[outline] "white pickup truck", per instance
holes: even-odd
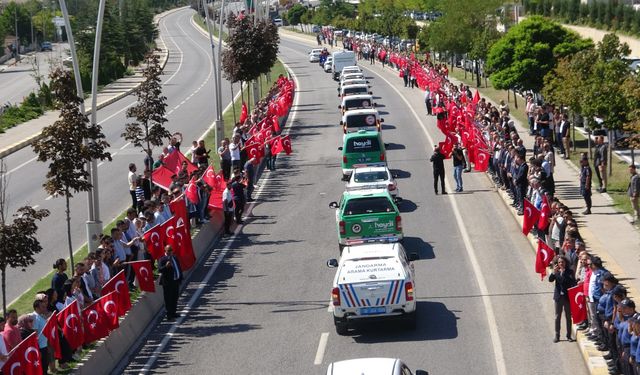
[[[408,256],[403,246],[397,243],[373,243],[345,247],[339,262],[334,258],[327,261],[328,267],[337,267],[331,293],[333,309],[333,315],[336,332],[340,335],[347,334],[351,323],[358,321],[373,319],[402,319],[411,329],[416,327],[416,310],[414,272],[414,268],[411,262],[418,259],[418,255],[413,253]]]

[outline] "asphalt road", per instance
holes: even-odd
[[[413,370],[419,368],[434,374],[528,374],[587,373],[576,344],[564,341],[554,345],[552,287],[533,272],[534,254],[507,209],[482,173],[465,174],[465,193],[445,196],[433,194],[429,138],[438,135],[434,118],[425,118],[421,92],[403,88],[395,73],[368,73],[384,122],[383,139],[390,145],[388,153],[389,166],[399,174],[405,245],[409,251],[417,251],[422,259],[415,263],[419,322],[416,331],[408,331],[392,324],[371,324],[347,337],[336,336],[328,306],[334,270],[324,266],[327,259],[338,256],[337,237],[333,211],[327,203],[338,199],[343,189],[337,148],[341,141],[335,82],[316,65],[309,63],[306,54],[312,46],[287,37],[281,42],[280,55],[298,77],[297,98],[292,111],[291,132],[294,155],[278,158],[278,171],[265,173],[260,182],[261,192],[247,223],[235,237],[218,243],[202,268],[197,270],[179,303],[184,315],[175,325],[163,321],[153,328],[138,352],[132,354],[125,372],[247,374],[323,374],[329,362],[353,358],[379,356],[403,358]]]
[[[34,74],[42,76],[44,83],[49,81],[48,76],[51,68],[62,64],[62,61],[68,56],[67,52],[69,48],[68,43],[52,43],[52,51],[38,52],[22,55],[20,62],[7,68],[0,72],[0,86],[2,89],[0,92],[0,104],[3,105],[9,103],[16,105],[22,102],[23,98],[36,91],[38,87],[34,78]]]
[[[212,123],[215,117],[213,100],[214,94],[210,44],[208,40],[191,22],[193,11],[186,9],[167,15],[159,24],[160,33],[171,53],[163,75],[163,93],[167,98],[168,128],[171,132],[180,131],[184,137],[183,152],[189,149],[192,140],[198,139]],[[10,214],[23,205],[28,204],[51,210],[51,216],[43,221],[37,236],[45,250],[36,257],[37,261],[26,273],[16,270],[8,270],[7,302],[13,300],[49,271],[55,259],[68,256],[64,215],[64,198],[52,198],[45,193],[42,187],[48,167],[43,163],[35,161],[36,156],[30,146],[5,158],[8,172],[8,197]],[[125,115],[126,109],[136,102],[135,97],[130,96],[98,111],[98,120],[109,143],[113,161],[99,164],[99,189],[101,220],[108,224],[131,204],[127,183],[128,163],[135,162],[142,171],[144,155],[120,136],[127,121]],[[72,229],[72,240],[75,250],[86,241],[87,200],[86,193],[77,193],[71,201]],[[222,92],[225,107],[231,100],[231,88],[225,80]],[[155,154],[159,154],[162,150],[156,149]]]

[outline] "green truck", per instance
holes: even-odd
[[[342,157],[341,166],[344,179],[350,175],[355,166],[387,166],[385,146],[380,131],[375,131],[359,130],[359,131],[345,134],[343,140],[343,146],[338,148],[342,153]]]
[[[402,222],[399,210],[394,199],[386,189],[365,189],[367,190],[345,191],[342,196],[340,202],[331,202],[329,207],[336,209],[336,221],[340,252],[344,246],[375,242],[397,242],[403,240]],[[399,201],[400,197],[395,199]]]

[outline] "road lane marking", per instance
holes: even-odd
[[[19,169],[23,167],[29,163],[33,161],[37,160],[37,157],[33,157],[33,158],[26,161],[14,168],[6,172],[6,176],[8,176]]]
[[[120,146],[120,150],[122,150],[127,147],[132,143],[130,142],[128,142],[125,144],[121,147]]]
[[[315,358],[314,363],[314,365],[320,365],[322,364],[325,352],[329,334],[328,332],[323,332],[320,337],[320,338]]]
[[[497,369],[497,374],[502,375],[506,375],[507,373],[501,341],[497,327],[497,322],[490,298],[485,278],[481,271],[477,258],[475,248],[470,238],[460,212],[457,200],[454,194],[449,194],[448,196],[451,203],[453,212],[457,222],[469,260],[471,265],[482,296],[482,301],[485,308],[490,335],[493,348],[494,358]],[[362,67],[379,77],[391,87],[405,103],[421,127],[431,145],[436,145],[421,117],[418,115],[413,107],[406,98],[404,94],[379,73],[364,66]],[[447,188],[452,191],[449,180],[446,180]]]
[[[46,198],[44,199],[47,201],[48,201],[52,199],[53,197],[54,196],[50,195]]]
[[[151,372],[153,366],[174,335],[178,327],[183,323],[194,304],[202,294],[205,288],[210,285],[210,281],[216,270],[225,258],[231,247],[234,243],[239,234],[246,224],[241,224],[236,227],[234,232],[216,259],[203,280],[198,286],[186,305],[181,311],[181,316],[172,324],[170,329],[164,336],[161,341],[156,347],[139,374],[143,374]],[[256,192],[256,198],[260,198],[264,188],[274,174],[269,174],[260,185]],[[288,134],[290,127],[296,116],[296,111],[292,109],[289,116],[283,133]],[[297,78],[293,72],[284,62],[283,64],[290,72],[296,84],[296,88],[300,88]],[[248,206],[246,218],[251,215],[256,202],[252,202]],[[295,95],[295,106],[298,107],[299,95]]]

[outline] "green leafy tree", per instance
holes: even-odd
[[[70,72],[59,68],[50,73],[51,87],[55,95],[55,103],[60,112],[60,119],[53,124],[44,128],[40,139],[32,144],[33,149],[37,155],[37,161],[49,163],[45,182],[43,186],[46,193],[54,197],[61,196],[65,197],[65,212],[67,224],[67,236],[71,265],[73,270],[73,250],[71,238],[71,226],[70,199],[75,193],[88,191],[94,187],[89,181],[89,173],[86,169],[86,164],[93,160],[111,160],[111,155],[105,150],[110,146],[106,141],[100,125],[90,124],[87,116],[80,111],[80,103],[84,100],[76,95],[75,82]]]
[[[298,25],[301,21],[302,16],[307,12],[307,8],[304,6],[300,4],[295,4],[286,12],[286,16],[287,22],[291,25]]]
[[[16,213],[12,216],[13,220],[9,223],[7,213],[8,205],[6,193],[7,188],[6,167],[3,159],[0,159],[0,265],[2,296],[2,303],[3,311],[7,311],[6,298],[6,274],[7,268],[21,268],[23,273],[28,266],[35,264],[36,261],[34,255],[42,252],[42,247],[36,236],[38,228],[36,221],[40,221],[49,215],[49,211],[45,209],[41,209],[37,210],[30,206],[25,206],[18,208]]]
[[[125,125],[125,131],[120,135],[137,147],[141,147],[146,154],[149,160],[153,160],[153,156],[152,152],[153,146],[161,146],[171,137],[171,133],[163,125],[168,121],[166,117],[166,97],[162,95],[162,87],[160,77],[162,73],[158,56],[154,54],[149,54],[146,58],[147,64],[143,72],[143,76],[145,79],[135,91],[138,100],[137,104],[131,107],[127,111],[127,118],[135,118],[135,121]]]
[[[556,23],[538,16],[533,16],[521,22],[512,28],[499,40],[491,47],[487,59],[487,67],[489,71],[492,84],[499,89],[512,89],[516,88],[538,92],[542,89],[544,76],[555,67],[558,59],[567,56],[592,45],[590,41],[582,39],[575,33],[568,30]]]
[[[270,22],[259,20],[255,24],[252,15],[241,19],[229,17],[227,25],[231,31],[227,43],[227,47],[222,54],[222,65],[225,77],[232,82],[245,81],[251,81],[257,78],[262,74],[268,73],[275,63],[277,57],[279,38],[277,27]]]

